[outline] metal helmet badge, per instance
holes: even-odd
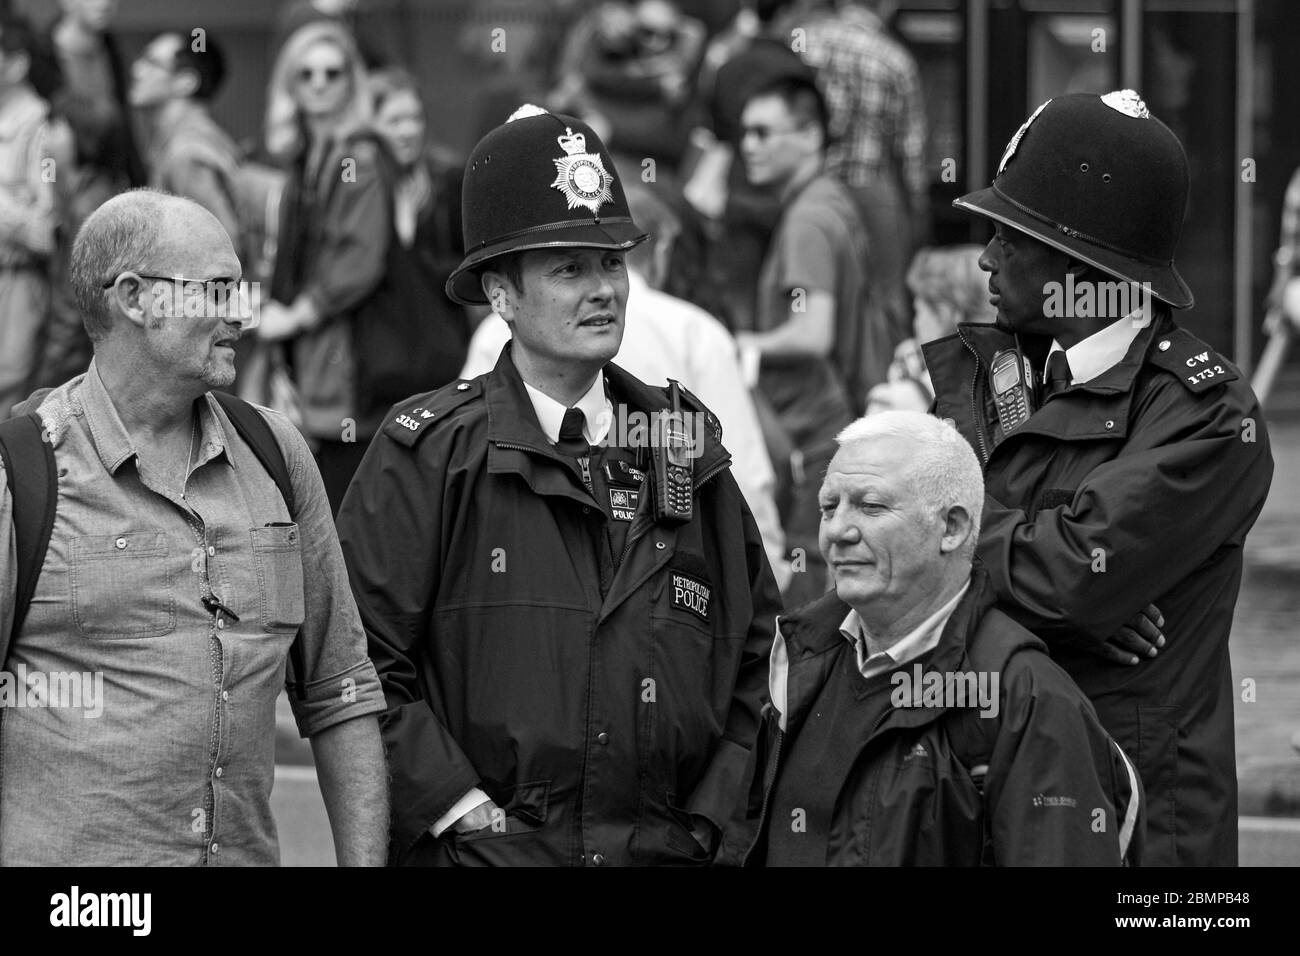
[[[560,190],[565,197],[570,210],[583,206],[598,216],[601,205],[612,200],[611,186],[615,179],[605,168],[600,155],[587,153],[585,137],[582,133],[574,134],[571,127],[566,127],[566,135],[556,137],[566,156],[554,160],[557,171],[557,175],[551,186]]]
[[[1126,115],[1136,118],[1150,118],[1150,114],[1145,104],[1136,91],[1129,89],[1124,89],[1105,94],[1101,96],[1102,101],[1108,106]]]
[[[999,163],[995,177],[1003,172],[1008,162],[1014,154],[1023,136],[1030,125],[1038,116],[1053,100],[1049,99],[1037,108],[1022,124],[1010,140]]]

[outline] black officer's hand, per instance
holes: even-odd
[[[1164,624],[1163,616],[1155,605],[1148,605],[1133,621],[1122,627],[1103,644],[1094,649],[1094,653],[1111,662],[1130,666],[1138,664],[1144,659],[1154,658],[1166,642],[1161,629]]]

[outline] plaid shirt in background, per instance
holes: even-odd
[[[806,50],[798,51],[807,63],[815,68],[830,112],[831,137],[835,141],[828,153],[828,169],[852,187],[863,186],[887,174],[895,173],[912,196],[925,195],[929,187],[923,156],[926,128],[918,70],[912,55],[887,33],[877,14],[853,4],[840,10],[822,10],[808,17],[794,16],[789,29],[805,29]]]

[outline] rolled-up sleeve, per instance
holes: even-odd
[[[300,432],[280,414],[266,415],[286,458],[294,490],[302,557],[305,615],[298,639],[301,650],[302,673],[297,675],[292,655],[286,679],[290,702],[300,734],[309,738],[335,725],[357,717],[386,711],[383,692],[375,668],[367,654],[366,638],[352,593],[322,479]],[[301,692],[294,686],[301,681]]]

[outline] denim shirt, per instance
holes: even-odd
[[[308,737],[349,719],[384,711],[383,698],[351,592],[322,483],[302,436],[281,415],[262,409],[288,462],[298,513],[294,524],[273,480],[209,393],[196,402],[199,442],[184,495],[151,477],[149,448],[138,455],[92,362],[87,372],[49,394],[37,410],[53,442],[58,478],[58,508],[53,533],[25,625],[13,638],[0,698],[0,865],[275,865],[280,855],[269,801],[274,773],[275,708],[292,639],[302,631],[305,697],[290,697],[300,733]],[[0,627],[8,627],[16,577],[10,498],[0,478]]]

